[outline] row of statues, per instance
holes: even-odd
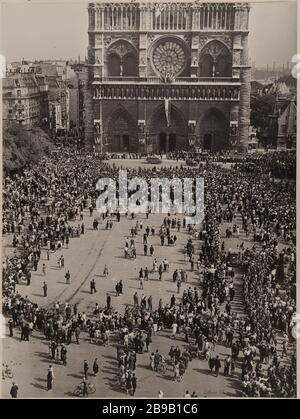
[[[170,87],[133,86],[120,87],[102,86],[100,87],[96,87],[94,97],[97,99],[108,97],[115,98],[145,98],[149,99],[166,98],[170,98],[179,99],[183,98],[198,99],[229,100],[239,100],[239,89],[235,87],[198,87],[194,86],[182,87],[178,87],[174,86]]]

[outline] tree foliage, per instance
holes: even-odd
[[[30,163],[35,163],[43,156],[49,153],[53,145],[48,135],[40,128],[34,127],[30,130],[28,130],[21,125],[15,122],[10,122],[4,121],[3,126],[3,168],[6,173],[20,169]]]

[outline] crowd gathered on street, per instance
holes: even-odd
[[[55,388],[54,362],[67,369],[74,345],[96,344],[115,347],[118,366],[116,386],[129,396],[135,396],[139,388],[139,361],[146,356],[150,372],[164,376],[170,375],[175,382],[183,381],[195,362],[204,362],[209,373],[217,379],[221,375],[235,379],[243,397],[296,397],[296,364],[294,326],[294,318],[296,311],[296,195],[295,182],[284,182],[295,177],[294,156],[290,153],[269,153],[259,157],[249,157],[228,167],[211,158],[194,168],[179,162],[180,155],[167,156],[178,160],[177,166],[140,167],[128,169],[128,178],[140,177],[148,181],[153,177],[181,179],[203,177],[205,186],[205,215],[201,225],[193,226],[187,222],[184,214],[171,213],[165,214],[160,225],[153,225],[151,209],[142,215],[96,212],[96,201],[99,194],[95,187],[99,177],[108,177],[118,181],[119,168],[91,154],[63,152],[42,159],[40,163],[4,178],[3,191],[3,234],[11,244],[13,249],[3,262],[3,287],[2,291],[3,313],[6,318],[10,337],[19,336],[21,341],[29,342],[33,334],[46,338],[49,349],[49,367],[45,374],[48,392]],[[44,260],[54,259],[58,270],[64,270],[65,285],[70,286],[73,280],[71,267],[66,265],[62,249],[68,249],[70,241],[86,234],[88,216],[95,235],[98,228],[109,230],[124,217],[132,221],[132,226],[125,238],[121,256],[128,265],[137,259],[139,273],[136,279],[139,290],[134,292],[123,312],[114,310],[114,298],[121,298],[127,284],[126,277],[119,278],[113,285],[113,294],[105,295],[106,305],[97,302],[90,313],[83,311],[78,303],[48,299],[49,287],[55,286],[47,282],[47,269]],[[143,291],[146,281],[163,281],[167,278],[174,283],[174,292],[170,297],[157,299]],[[96,378],[101,367],[101,358],[88,359],[88,346],[82,372],[82,396],[88,396],[90,388],[87,382],[91,374]],[[43,276],[41,286],[45,304],[38,305],[29,298],[33,273],[40,269]],[[167,259],[160,256],[160,247],[171,247],[177,251],[182,264],[180,270]],[[162,331],[168,333],[170,350],[162,354],[154,345]],[[89,280],[91,295],[102,293],[92,276]],[[110,277],[109,260],[103,267],[102,281]],[[200,397],[196,382],[191,395],[187,390],[184,397]],[[139,263],[139,254],[150,257],[148,267]],[[233,236],[237,240],[237,248],[228,248],[227,240]],[[242,284],[241,293],[237,295],[236,279],[238,275]],[[12,398],[23,392],[13,383]],[[178,237],[185,233],[185,246],[179,244]],[[28,293],[20,292],[20,284],[27,284]],[[227,356],[219,354],[220,346],[227,348]],[[190,276],[197,277],[197,285],[189,283]],[[159,245],[152,243],[155,237],[159,238]],[[242,308],[237,309],[237,297]],[[137,244],[138,237],[143,244]],[[199,382],[204,378],[199,374]]]

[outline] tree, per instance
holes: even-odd
[[[53,145],[49,137],[41,128],[35,127],[29,130],[22,125],[15,122],[4,121],[3,126],[3,168],[6,173],[23,168],[25,165],[39,161],[41,157],[49,153]]]

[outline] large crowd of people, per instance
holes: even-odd
[[[145,224],[129,230],[124,249],[124,259],[136,258],[134,237],[138,234],[143,238],[144,251],[152,256],[153,266],[148,268],[162,281],[167,272],[178,287],[168,302],[152,301],[152,296],[133,296],[133,305],[129,305],[122,313],[115,313],[108,295],[105,307],[94,306],[92,321],[76,304],[54,301],[46,306],[39,306],[19,292],[18,285],[24,280],[30,288],[32,274],[41,264],[41,253],[48,257],[56,250],[69,245],[69,241],[85,233],[84,210],[92,217],[94,230],[98,228],[99,216],[96,212],[96,181],[102,176],[118,179],[118,169],[97,157],[84,152],[73,154],[65,150],[46,158],[36,165],[4,179],[3,212],[3,232],[11,241],[14,252],[3,261],[3,313],[9,320],[9,332],[12,337],[16,329],[21,331],[20,340],[28,341],[33,331],[41,331],[49,342],[49,357],[66,365],[74,344],[80,344],[81,336],[87,336],[90,342],[117,346],[117,360],[119,364],[118,383],[129,394],[134,395],[137,387],[136,358],[148,351],[152,371],[165,371],[160,366],[166,362],[176,381],[181,380],[193,359],[206,360],[208,369],[218,377],[224,365],[224,376],[232,375],[240,384],[241,394],[248,397],[296,397],[296,362],[292,330],[296,304],[296,204],[295,183],[274,182],[272,177],[289,177],[294,171],[293,155],[286,153],[264,155],[256,160],[251,158],[229,168],[221,166],[211,159],[196,167],[181,165],[167,167],[163,164],[154,169],[142,167],[128,169],[128,178],[139,176],[149,181],[152,177],[185,178],[205,177],[205,217],[200,227],[188,225],[183,216],[168,214],[158,228],[152,230]],[[176,240],[182,229],[190,234],[184,249],[177,249],[184,254],[185,265],[180,272],[167,261],[158,261],[154,247],[147,242],[152,235],[159,235],[161,246],[171,245],[177,247]],[[168,330],[170,339],[179,338],[184,346],[173,345],[168,354],[160,354],[154,346],[153,339],[161,330]],[[233,309],[236,297],[235,278],[237,269],[242,272],[243,286],[243,312]],[[198,286],[188,286],[182,291],[181,284],[187,283],[187,274],[195,271],[199,281]],[[120,222],[120,214],[102,214],[102,219],[107,219],[106,228],[113,228],[112,218]],[[228,356],[222,359],[216,352],[217,344],[230,348]],[[238,238],[236,249],[226,249],[226,237]],[[150,274],[142,267],[139,274],[140,290]],[[116,296],[122,294],[123,282],[116,285]],[[222,233],[223,223],[229,223],[226,234]],[[95,284],[91,283],[91,293],[96,292]],[[104,275],[109,276],[108,267],[104,268]],[[250,169],[254,163],[259,169]],[[59,266],[65,262],[59,259]]]

